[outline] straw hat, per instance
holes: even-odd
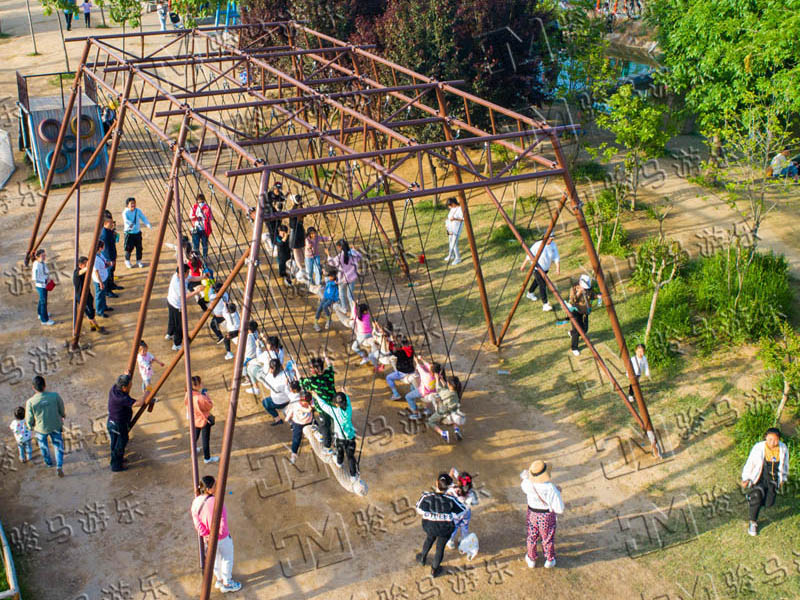
[[[529,470],[530,480],[535,483],[542,483],[550,481],[549,466],[543,460],[535,460],[530,464]]]

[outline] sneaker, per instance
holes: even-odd
[[[538,299],[538,297],[534,294],[530,292],[529,291],[526,295],[527,298],[532,301],[537,301]]]
[[[272,426],[276,426],[280,425],[284,423],[283,419],[278,419],[280,420],[274,421],[269,425]]]
[[[450,438],[449,431],[443,431],[441,435],[447,444],[448,443],[450,442]]]
[[[462,441],[463,439],[463,437],[459,429],[456,429],[454,433],[457,440],[458,441]]]
[[[204,459],[204,463],[206,464],[217,463],[219,462],[219,457],[213,456],[207,459]]]
[[[100,335],[101,334],[105,335],[111,333],[103,326],[98,326],[97,331]]]
[[[757,536],[757,523],[752,521],[749,523],[748,534],[751,536]]]
[[[313,327],[316,332],[321,332],[322,330],[319,324],[317,323],[315,323]]]
[[[224,358],[226,360],[230,360],[234,358],[234,354],[231,352],[227,352]]]
[[[628,395],[627,398],[629,403],[633,403],[635,399],[634,396],[630,395]]]
[[[370,361],[366,358],[362,358],[359,363],[359,366],[361,366],[366,364]]]
[[[58,477],[63,478],[64,476],[63,469],[60,467],[58,467],[56,472]]]
[[[254,395],[258,396],[260,392],[259,392],[258,388],[252,387],[248,388],[247,388],[246,392],[252,395]]]
[[[139,261],[137,263],[137,267],[140,268],[144,268],[145,266],[143,262]]]
[[[49,321],[44,321],[43,320],[42,325],[47,326],[51,326],[55,324],[55,323],[56,322],[51,319],[47,320]]]
[[[416,412],[412,412],[409,416],[408,418],[411,420],[420,420],[420,414]]]
[[[401,395],[397,394],[393,394],[390,399],[394,401],[403,400],[403,398]]]
[[[217,339],[216,344],[218,345],[224,342],[225,341],[225,337],[224,336]]]
[[[107,292],[106,295],[108,297],[114,298],[118,298],[120,296],[116,293],[112,292]],[[110,307],[106,309],[111,311],[111,307]]]
[[[329,330],[331,325],[331,319],[328,319],[325,324],[325,330]]]
[[[242,588],[242,583],[238,582],[232,580],[226,584],[223,584],[220,588],[221,593],[225,593],[236,592]]]
[[[296,462],[297,455],[293,453],[291,454],[290,455],[289,462],[294,465]]]
[[[431,577],[436,578],[445,573],[441,566],[431,570]]]
[[[446,545],[448,549],[454,549],[456,546],[455,542],[453,539],[449,539]]]
[[[132,268],[132,264],[131,264],[130,260],[125,260],[125,265],[128,269]]]
[[[535,568],[536,565],[534,560],[532,560],[526,553],[525,558],[526,563],[529,568]]]
[[[165,340],[169,340],[172,339],[172,335],[170,334],[166,334],[164,337]]]
[[[572,354],[575,356],[579,356],[580,355],[580,351],[578,350],[572,350]]]
[[[175,351],[180,351],[182,347],[181,345],[177,345],[173,344],[172,346],[172,350]]]
[[[459,264],[460,264],[461,260],[459,259],[457,259],[452,261],[451,266],[455,266]]]
[[[335,462],[336,466],[340,468],[343,466],[343,460],[340,462],[337,457]]]
[[[553,309],[553,307],[548,303],[543,303],[542,310],[545,312],[552,311]]]
[[[556,559],[552,559],[554,560],[548,560],[544,563],[544,567],[547,568],[552,568],[556,566]]]

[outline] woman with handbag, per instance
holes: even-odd
[[[35,260],[32,267],[32,279],[36,290],[38,294],[38,300],[37,311],[39,319],[42,325],[50,326],[56,324],[49,316],[47,305],[48,292],[53,290],[55,286],[55,282],[49,277],[49,272],[46,263],[46,251],[40,248],[35,254]]]
[[[192,376],[192,413],[195,423],[195,442],[202,432],[202,439],[204,459],[204,463],[207,464],[219,462],[219,457],[212,457],[210,453],[210,438],[211,428],[215,422],[214,416],[210,413],[213,407],[213,403],[202,386],[202,382],[200,376]],[[188,393],[185,398],[185,405],[188,410],[189,400]]]
[[[242,584],[232,579],[234,552],[232,538],[229,532],[226,506],[223,505],[222,509],[218,535],[218,542],[213,571],[216,582],[215,587],[223,593],[235,592],[241,590]],[[216,480],[211,476],[203,476],[197,490],[198,494],[193,500],[190,511],[195,529],[204,540],[206,549],[208,546],[208,539],[211,533],[215,503]]]
[[[527,543],[526,562],[529,568],[534,568],[537,557],[536,544],[541,539],[546,561],[543,567],[552,569],[556,564],[555,543],[554,545],[557,519],[556,514],[563,514],[564,506],[559,487],[550,481],[549,466],[543,461],[537,460],[532,462],[529,468],[520,474],[522,480],[521,487],[527,498]]]
[[[448,388],[438,391],[439,400],[435,402],[435,412],[427,419],[427,424],[443,438],[446,442],[450,443],[450,435],[448,430],[444,430],[439,426],[440,424],[446,426],[452,424],[454,428],[454,433],[457,440],[461,441],[463,437],[460,427],[464,421],[464,417],[460,410],[460,400],[462,391],[462,387],[459,378],[454,375],[446,379]]]

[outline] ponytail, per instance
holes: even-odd
[[[460,400],[462,393],[462,385],[459,378],[456,376],[451,376],[448,380],[448,385],[452,386],[458,397]]]
[[[201,478],[197,489],[199,494],[205,494],[209,492],[209,490],[213,488],[216,482],[213,476],[208,475]]]

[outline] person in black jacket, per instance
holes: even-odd
[[[73,272],[72,280],[75,294],[75,302],[80,304],[80,300],[88,266],[88,258],[82,255],[78,260],[78,267]],[[94,301],[91,293],[88,293],[85,308],[85,317],[90,321],[92,331],[97,331],[102,334],[110,333],[105,328],[97,323],[94,305]]]
[[[136,400],[129,395],[132,377],[126,373],[119,376],[109,392],[108,399],[108,412],[107,429],[109,434],[111,455],[110,460],[111,470],[115,472],[127,469],[123,464],[125,450],[128,440],[128,434],[133,414],[132,407],[142,405],[143,399]]]
[[[114,278],[117,255],[116,243],[118,236],[115,229],[116,225],[114,219],[109,214],[105,217],[103,230],[102,228],[99,239],[104,242],[103,256],[110,264],[108,271],[108,276],[105,283],[106,287],[106,296],[115,298],[118,296],[113,290],[121,290],[125,288],[116,284]]]
[[[422,566],[426,564],[427,556],[435,540],[436,550],[433,561],[431,575],[437,577],[442,574],[441,562],[446,544],[455,529],[455,520],[462,517],[467,510],[465,505],[456,498],[445,493],[453,482],[449,474],[441,473],[437,479],[434,492],[424,492],[416,505],[416,510],[422,517],[422,527],[426,534],[421,553],[416,555],[417,560]]]
[[[299,278],[305,271],[305,255],[304,253],[306,234],[303,222],[303,216],[294,216],[289,218],[290,241],[293,257]],[[292,209],[297,209],[302,208],[302,198],[299,194],[292,197],[293,201]]]

